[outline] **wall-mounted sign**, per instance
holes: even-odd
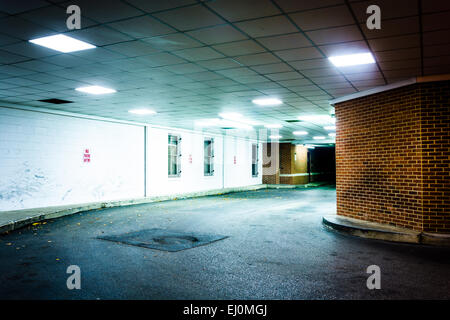
[[[189,154],[188,159],[190,164],[192,164],[192,154]]]
[[[236,156],[234,156],[234,164],[236,164]]]
[[[91,156],[89,150],[90,149],[85,149],[84,152],[83,158],[83,162],[84,162],[87,163],[85,162],[89,163],[91,158],[89,157]]]

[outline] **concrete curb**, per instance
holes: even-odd
[[[80,204],[28,209],[22,210],[6,211],[0,212],[0,216],[6,217],[4,222],[0,222],[0,234],[15,230],[24,227],[33,223],[57,218],[77,213],[98,209],[125,206],[173,200],[196,198],[206,196],[221,195],[231,193],[246,191],[252,191],[264,189],[273,189],[275,185],[260,184],[251,186],[231,188],[219,189],[204,191],[181,194],[162,196],[148,197],[128,199],[97,202]],[[307,188],[320,186],[317,184],[304,185],[302,188]],[[295,185],[290,188],[297,188]]]
[[[334,215],[324,216],[322,222],[327,229],[333,230],[343,234],[348,234],[364,238],[381,240],[393,242],[424,244],[442,246],[450,246],[450,234],[438,234],[421,232],[372,222],[368,222],[352,218]]]

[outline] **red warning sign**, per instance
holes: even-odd
[[[236,156],[234,156],[234,164],[236,164]]]
[[[91,158],[89,157],[91,156],[89,150],[90,149],[85,149],[83,157],[83,162],[87,163],[85,162],[89,163]]]

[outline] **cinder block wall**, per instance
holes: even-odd
[[[336,104],[335,111],[337,122],[336,153],[336,165],[337,211],[338,215],[425,231],[450,233],[450,124],[449,81],[443,82],[420,83]]]

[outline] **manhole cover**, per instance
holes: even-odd
[[[131,245],[164,251],[174,252],[204,245],[227,238],[227,236],[203,234],[186,233],[155,228],[117,235],[103,236],[97,238],[100,239]]]

